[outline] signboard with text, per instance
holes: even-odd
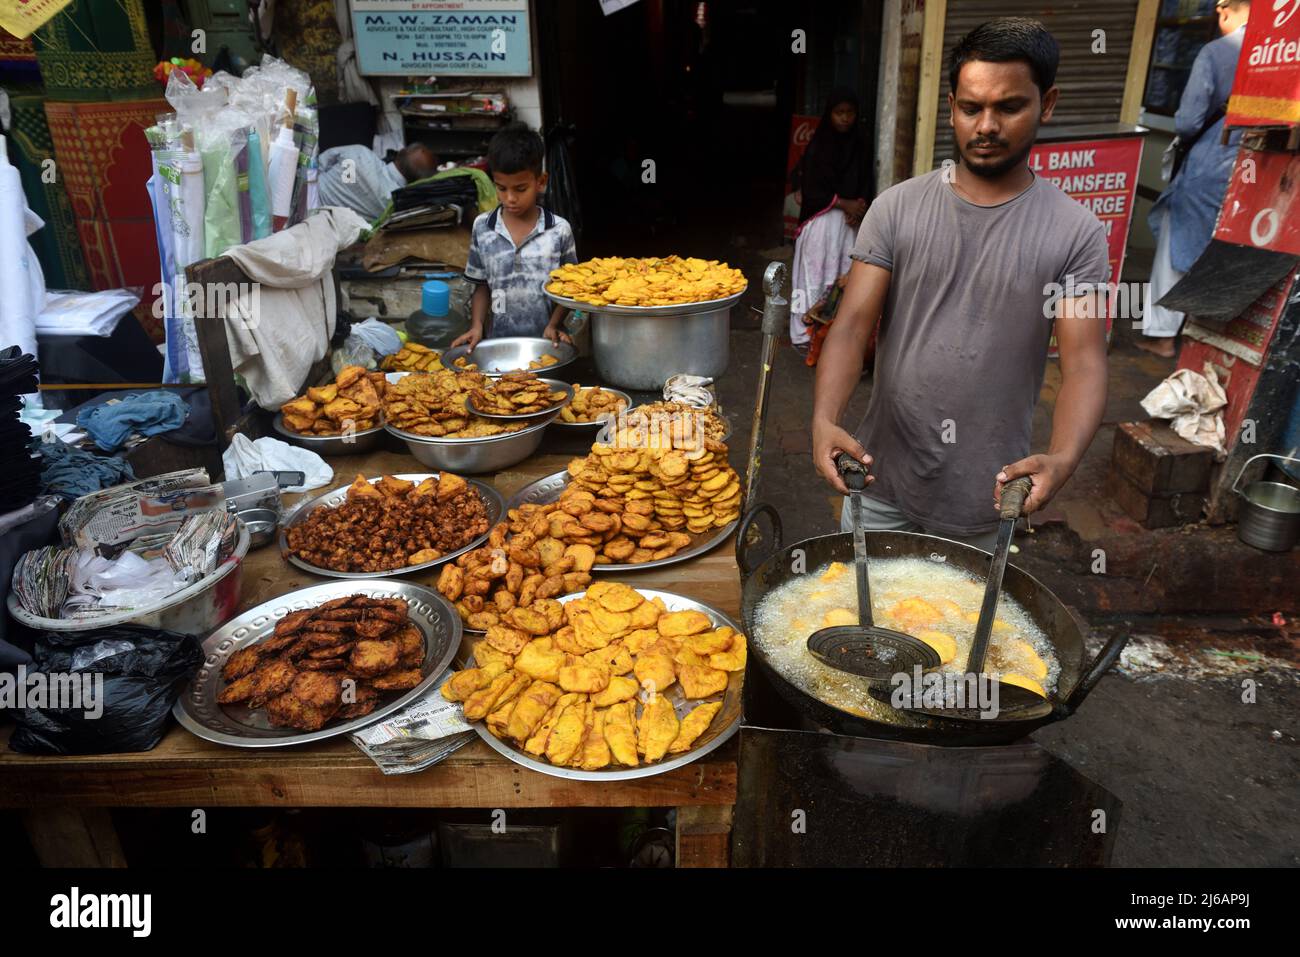
[[[1300,0],[1274,0],[1252,5],[1228,105],[1226,125],[1230,127],[1285,125],[1300,123]]]
[[[1126,136],[1116,138],[1067,140],[1038,144],[1031,150],[1029,165],[1035,174],[1052,183],[1093,212],[1106,228],[1109,251],[1109,283],[1120,282],[1128,235],[1133,213],[1142,146],[1142,136]],[[1114,317],[1107,317],[1107,333],[1108,337]],[[1053,338],[1051,354],[1055,355],[1055,342]]]
[[[528,76],[532,74],[528,0],[350,0],[359,68],[362,75],[433,76]]]

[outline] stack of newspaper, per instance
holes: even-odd
[[[440,689],[453,672],[449,669],[420,697],[403,709],[349,736],[355,745],[374,762],[384,774],[404,774],[422,770],[435,764],[476,738],[476,734],[462,716],[461,707],[441,697]]]

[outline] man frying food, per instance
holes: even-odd
[[[1025,512],[1042,508],[1071,476],[1099,426],[1106,399],[1105,321],[1095,296],[1077,294],[1106,282],[1108,270],[1106,230],[1089,210],[1029,170],[1027,159],[1041,123],[1050,119],[1059,91],[1054,82],[1059,56],[1057,41],[1035,20],[1002,17],[975,28],[951,50],[949,107],[960,162],[888,188],[870,205],[859,230],[846,289],[817,368],[812,430],[814,466],[835,489],[847,494],[834,460],[844,450],[871,469],[862,518],[868,529],[922,531],[990,550],[996,535],[996,504],[1004,483],[1024,475],[1033,481]],[[1047,451],[1029,455],[1033,409],[1042,385],[1049,339],[1056,332],[1062,381]],[[839,425],[877,322],[879,334],[870,407],[855,436]],[[849,509],[843,509],[842,526],[850,530]]]

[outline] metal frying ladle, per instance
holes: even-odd
[[[998,532],[986,582],[986,588],[965,670],[966,675],[982,676],[990,641],[1015,524],[1021,515],[1024,503],[1032,490],[1032,480],[1026,476],[1005,483],[1000,496]],[[996,717],[1012,720],[1033,720],[1053,710],[1049,701],[1028,689],[984,676],[994,686],[989,690],[997,704]],[[910,704],[900,707],[908,712],[952,720],[982,720],[990,716],[976,703],[958,707],[931,708]],[[882,688],[871,687],[872,694],[885,699]]]
[[[856,577],[859,624],[827,627],[817,630],[808,637],[807,646],[810,653],[825,665],[866,679],[873,684],[888,685],[893,675],[901,672],[911,674],[918,664],[924,672],[941,664],[940,656],[930,645],[912,636],[874,624],[868,572],[866,536],[862,520],[862,494],[866,486],[866,467],[846,452],[841,452],[836,461],[837,469],[850,492],[849,501],[853,526],[854,564]]]

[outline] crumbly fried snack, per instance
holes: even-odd
[[[412,373],[389,386],[384,398],[384,412],[387,423],[397,429],[418,435],[440,438],[468,438],[492,436],[521,430],[526,424],[494,421],[475,416],[468,410],[466,402],[473,391],[487,388],[490,383],[488,377],[473,371],[453,371],[445,369],[430,373]]]
[[[429,479],[419,485],[387,476],[372,484],[360,475],[349,489],[346,502],[335,508],[320,506],[286,532],[289,551],[311,565],[337,571],[360,572],[384,571],[430,561],[461,547],[489,530],[486,508],[478,492],[461,477],[444,472],[432,486]]]
[[[443,370],[440,353],[415,342],[406,341],[398,353],[384,357],[381,363],[381,368],[386,371],[429,372]]]
[[[382,372],[367,373],[361,366],[349,366],[340,371],[334,382],[310,388],[304,394],[284,404],[281,409],[284,424],[289,430],[303,435],[334,436],[374,428],[379,422],[383,398],[388,388],[388,382]]]
[[[560,421],[571,423],[593,423],[626,411],[628,403],[623,397],[597,386],[584,388],[575,383],[572,401],[560,412]]]
[[[597,258],[576,264],[567,264],[552,271],[545,289],[557,295],[597,305],[654,306],[709,301],[726,297],[743,290],[747,284],[741,271],[715,260],[669,256],[664,258]]]

